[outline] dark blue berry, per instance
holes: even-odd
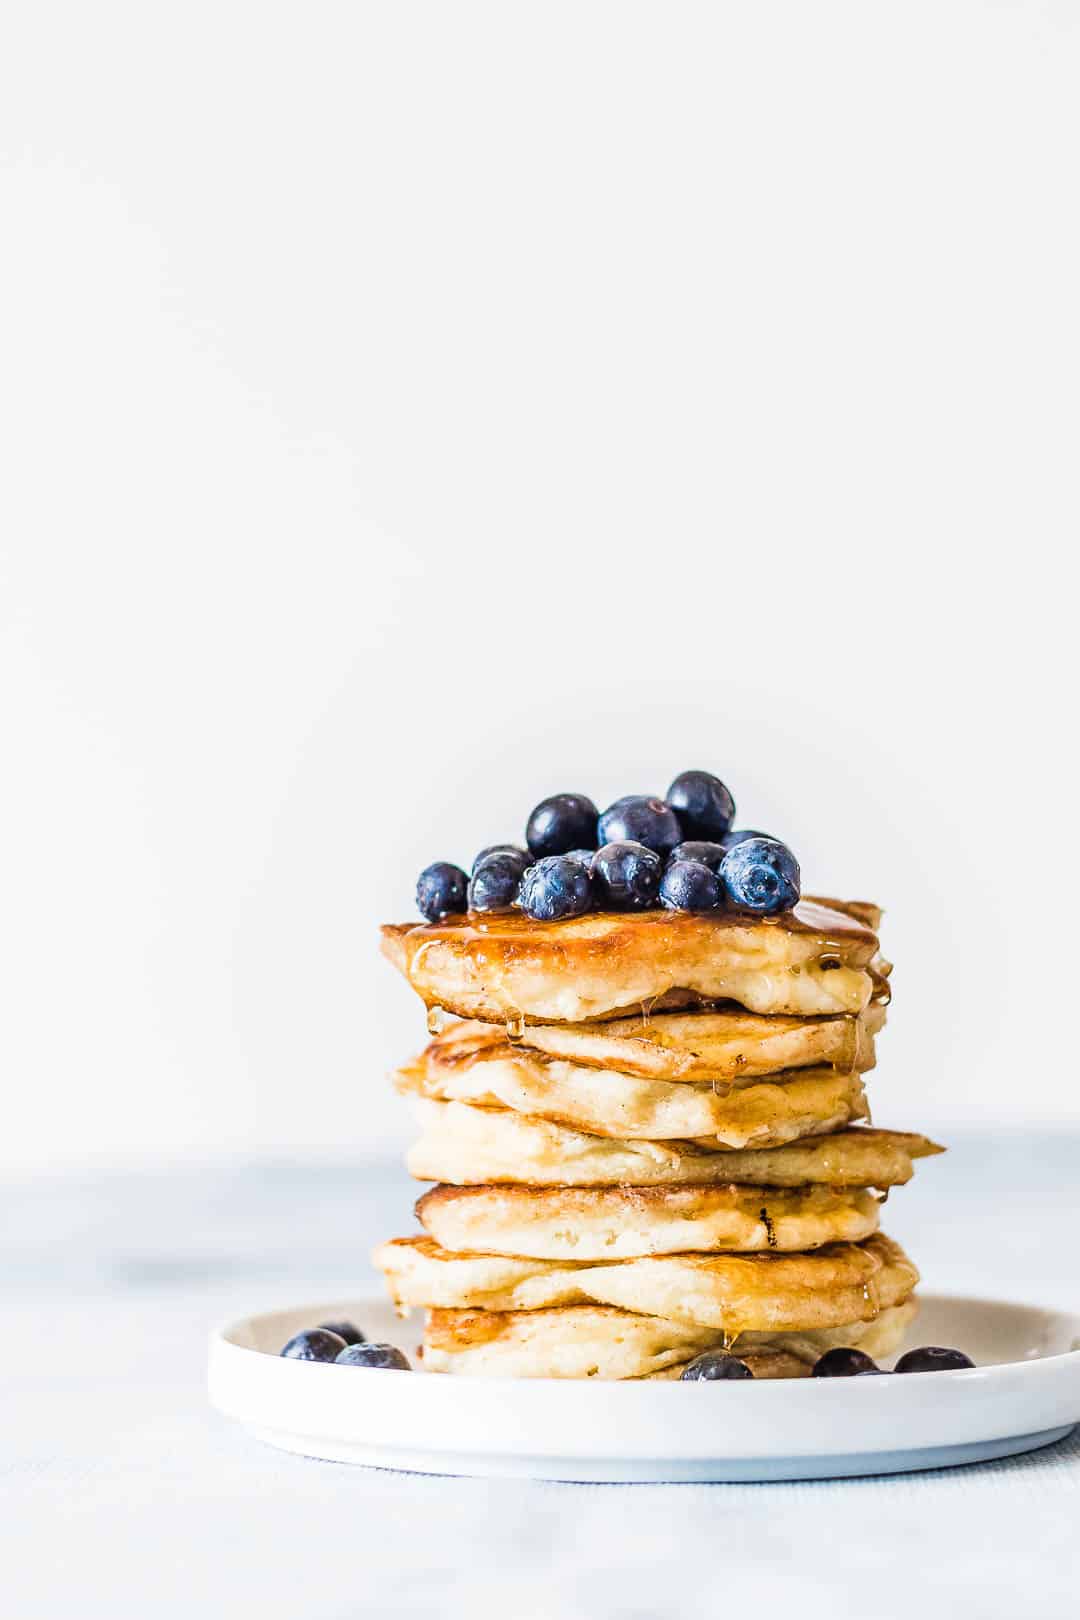
[[[914,1348],[901,1356],[894,1368],[896,1373],[916,1373],[958,1370],[974,1367],[975,1363],[964,1353],[956,1349],[932,1346]]]
[[[532,858],[523,852],[505,850],[488,855],[475,865],[468,887],[468,906],[470,911],[489,912],[509,909],[515,902],[520,881]]]
[[[429,921],[437,921],[448,914],[461,913],[466,910],[468,879],[461,867],[445,862],[435,862],[424,869],[416,884],[416,903],[421,914]]]
[[[347,1348],[346,1341],[336,1332],[321,1327],[295,1334],[280,1351],[282,1357],[307,1361],[334,1362],[339,1354]]]
[[[800,871],[798,863],[790,849],[778,841],[756,836],[740,843],[726,853],[720,868],[720,877],[730,902],[739,909],[762,915],[770,915],[791,909],[800,898]]]
[[[717,1351],[702,1353],[687,1365],[681,1375],[681,1380],[743,1380],[753,1378],[753,1373],[748,1365],[736,1356]]]
[[[349,1346],[365,1342],[365,1336],[350,1320],[334,1321],[319,1324],[320,1329],[335,1333]]]
[[[720,845],[725,852],[752,838],[762,838],[774,841],[773,835],[754,829],[732,829],[721,838]]]
[[[690,860],[708,866],[713,872],[717,871],[725,853],[724,843],[692,840],[680,843],[671,853],[670,861]]]
[[[647,909],[656,905],[663,868],[662,858],[656,853],[637,842],[606,843],[592,858],[591,873],[599,904],[618,911]]]
[[[335,1359],[337,1365],[360,1366],[396,1370],[411,1370],[411,1365],[404,1353],[392,1345],[385,1343],[370,1343],[364,1342],[346,1346]]]
[[[553,920],[581,915],[591,909],[593,902],[593,891],[588,869],[579,861],[564,855],[541,858],[525,872],[519,888],[518,903],[526,915],[538,920]]]
[[[528,865],[529,853],[523,846],[511,844],[497,844],[490,846],[486,846],[478,852],[472,864],[471,870],[474,874],[478,866],[491,855],[500,854],[515,854],[523,857]]]
[[[671,861],[665,869],[660,883],[659,896],[662,904],[669,909],[690,912],[704,912],[717,910],[723,904],[723,888],[717,875],[702,863],[694,861]]]
[[[614,802],[600,817],[598,832],[600,844],[635,842],[665,856],[682,840],[682,829],[673,811],[657,797],[628,796]]]
[[[812,1371],[813,1377],[847,1377],[878,1373],[881,1371],[867,1354],[853,1347],[837,1347],[823,1354],[815,1364]]]
[[[584,795],[565,793],[546,798],[534,808],[528,820],[526,838],[530,851],[536,856],[542,857],[562,854],[581,847],[597,848],[597,809],[594,803]]]
[[[591,870],[593,861],[598,852],[596,849],[574,849],[565,852],[565,858],[577,861]]]
[[[681,773],[671,784],[666,795],[666,803],[675,811],[686,834],[690,839],[707,840],[718,840],[728,831],[734,818],[735,806],[731,793],[718,778],[706,772],[693,770]]]

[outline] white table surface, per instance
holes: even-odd
[[[744,1612],[778,1601],[802,1620],[965,1613],[965,1618],[1072,1615],[1080,1604],[1080,1433],[1031,1457],[931,1474],[817,1484],[618,1487],[469,1481],[361,1470],[286,1456],[265,1448],[208,1410],[203,1389],[206,1332],[222,1316],[368,1291],[375,1281],[365,1256],[376,1238],[410,1230],[411,1183],[391,1165],[330,1169],[279,1167],[39,1180],[6,1190],[1,1225],[3,1402],[0,1453],[0,1589],[11,1620],[217,1616],[445,1615],[686,1620]],[[1080,1305],[1080,1137],[953,1135],[951,1155],[923,1166],[914,1184],[891,1198],[885,1225],[913,1251],[929,1288]]]

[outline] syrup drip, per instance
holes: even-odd
[[[642,1028],[647,1029],[649,1025],[654,1005],[659,998],[655,996],[644,999],[640,1004],[640,1009]]]
[[[436,1037],[441,1034],[444,1027],[446,1015],[442,1006],[434,1005],[427,1010],[427,1028],[429,1035]]]
[[[506,1020],[505,1028],[506,1038],[512,1043],[520,1043],[523,1039],[525,1031],[525,1017],[519,1013]]]

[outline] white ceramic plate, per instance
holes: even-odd
[[[789,1480],[875,1474],[957,1465],[1023,1452],[1061,1440],[1080,1419],[1080,1316],[998,1301],[926,1296],[910,1342],[961,1347],[979,1364],[972,1370],[885,1378],[743,1382],[608,1382],[439,1376],[341,1367],[282,1359],[277,1353],[291,1334],[332,1318],[351,1318],[370,1339],[395,1342],[415,1361],[420,1317],[401,1323],[384,1300],[335,1301],[244,1318],[212,1336],[209,1392],[216,1407],[271,1445],[316,1458],[429,1473],[614,1482]]]

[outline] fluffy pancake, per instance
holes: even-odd
[[[860,1015],[807,1018],[756,1015],[737,1010],[641,1016],[588,1024],[525,1025],[522,1045],[578,1065],[599,1067],[649,1079],[673,1081],[736,1081],[804,1067],[830,1066],[846,1072],[871,1070],[875,1061],[874,1037],[885,1024],[886,1007],[875,1000]],[[493,1031],[495,1026],[470,1023],[446,1031],[447,1039],[465,1038],[464,1032]]]
[[[914,1290],[919,1274],[898,1245],[879,1232],[861,1243],[833,1243],[810,1253],[731,1255],[682,1254],[621,1260],[599,1265],[447,1251],[428,1238],[397,1239],[378,1247],[373,1256],[398,1307],[420,1306],[509,1312],[594,1303],[726,1332],[804,1331],[875,1318],[883,1308],[901,1303]]]
[[[578,1022],[620,1014],[629,1009],[689,1006],[732,1000],[756,1013],[807,1015],[859,1014],[869,1005],[875,992],[875,972],[881,972],[876,933],[856,910],[834,910],[808,898],[776,918],[754,919],[731,913],[692,914],[658,910],[627,914],[597,913],[555,922],[537,922],[518,913],[450,917],[437,924],[383,926],[383,950],[429,1006],[489,1022]]]
[[[730,1183],[790,1187],[812,1182],[837,1186],[886,1188],[909,1181],[913,1172],[912,1160],[944,1151],[926,1137],[913,1133],[854,1128],[798,1140],[779,1147],[726,1150],[690,1141],[626,1140],[590,1134],[506,1109],[485,1108],[415,1096],[411,1102],[424,1132],[408,1153],[407,1166],[414,1178],[460,1185],[480,1185],[496,1182],[534,1186],[651,1186]]]
[[[656,1080],[575,1063],[509,1042],[498,1026],[468,1022],[454,1025],[395,1075],[399,1090],[441,1100],[504,1107],[600,1135],[628,1138],[711,1138],[728,1147],[776,1145],[805,1135],[831,1131],[868,1115],[859,1074],[827,1068],[794,1070],[755,1080]]]
[[[866,1189],[839,1189],[823,1186],[782,1189],[740,1186],[579,1189],[575,1188],[537,1189],[506,1186],[463,1188],[442,1185],[426,1193],[416,1204],[417,1219],[442,1249],[557,1260],[598,1261],[696,1251],[806,1251],[834,1241],[858,1241],[871,1235],[878,1227],[880,1201]]]
[[[757,1377],[807,1376],[816,1360],[830,1348],[856,1345],[878,1360],[894,1353],[918,1310],[915,1298],[886,1309],[872,1322],[857,1321],[798,1334],[746,1334],[733,1340],[710,1329],[606,1307],[581,1306],[524,1312],[500,1312],[436,1309],[427,1312],[422,1358],[425,1371],[463,1375],[619,1379],[679,1377],[686,1363],[704,1351],[727,1346],[746,1360]]]

